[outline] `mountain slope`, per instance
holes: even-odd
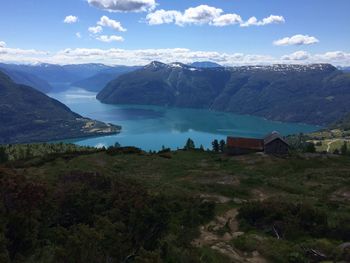
[[[115,133],[119,131],[120,127],[105,124],[101,122],[91,120],[83,117],[73,112],[67,107],[61,103],[30,87],[23,85],[16,84],[6,75],[0,72],[0,131],[0,144],[9,143],[34,142],[54,140],[77,137],[89,136],[102,134]]]
[[[190,66],[200,68],[214,68],[223,67],[219,64],[214,62],[208,61],[203,61],[199,62],[195,62],[190,64]]]
[[[211,104],[213,97],[217,97],[220,93],[224,83],[228,81],[230,77],[230,72],[221,70],[217,71],[216,70],[204,71],[179,63],[174,63],[169,65],[158,62],[153,62],[139,70],[123,75],[111,82],[98,94],[97,98],[105,103],[127,103],[142,104],[165,105],[183,107],[204,108]]]
[[[61,83],[66,82],[70,82],[78,80],[80,77],[66,70],[61,66],[60,65],[41,63],[43,64],[28,65],[6,64],[0,64],[0,68],[1,67],[11,70],[27,73],[34,75],[50,83],[61,82]]]
[[[38,90],[45,93],[49,93],[52,89],[52,86],[46,81],[32,74],[24,72],[9,69],[3,68],[0,67],[0,71],[1,71],[9,76],[15,83],[29,86],[34,87]]]
[[[196,68],[178,63],[166,64],[158,62],[153,62],[139,70],[123,75],[111,82],[96,96],[102,103],[119,103],[150,104],[181,107],[204,108],[223,111],[261,116],[272,120],[296,122],[303,122],[312,124],[325,125],[331,123],[340,118],[350,110],[350,75],[338,70],[330,64],[298,65],[249,66],[229,68]]]
[[[107,69],[102,70],[98,73],[92,76],[78,81],[71,84],[73,86],[85,89],[86,90],[94,92],[98,92],[102,90],[109,82],[115,79],[121,75],[138,69],[141,67],[114,66],[116,67],[111,67]]]

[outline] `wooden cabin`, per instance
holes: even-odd
[[[245,138],[235,137],[227,137],[227,145],[226,150],[228,154],[233,155],[239,155],[257,152],[263,152],[270,155],[284,155],[288,154],[289,150],[289,146],[282,136],[277,132],[273,132],[268,135],[263,139]]]
[[[227,153],[233,155],[238,155],[251,153],[256,152],[263,152],[264,150],[264,140],[261,139],[245,138],[227,137]]]
[[[271,134],[267,135],[264,139],[264,150],[265,154],[276,155],[287,155],[289,152],[289,145],[281,135],[277,132],[272,132]]]

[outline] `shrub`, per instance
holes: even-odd
[[[302,203],[298,204],[278,201],[265,201],[261,202],[253,202],[245,204],[240,210],[239,219],[243,225],[261,230],[268,234],[279,238],[294,239],[307,235],[318,237],[328,233],[328,226],[327,217],[325,213],[307,204]]]

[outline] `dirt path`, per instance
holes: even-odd
[[[196,239],[192,241],[192,246],[198,247],[207,246],[230,258],[231,262],[244,263],[242,262],[261,263],[266,263],[265,259],[261,257],[257,251],[254,252],[249,256],[243,253],[237,249],[233,247],[231,240],[240,236],[245,233],[239,231],[239,227],[238,222],[236,218],[238,214],[238,208],[234,208],[227,211],[222,215],[217,216],[215,219],[207,224],[200,227],[200,236]],[[227,198],[223,196],[217,199],[223,201],[224,204]]]
[[[334,139],[336,140],[332,140],[328,142],[327,143],[327,152],[329,153],[332,142],[333,143],[337,141],[339,141],[339,139]]]

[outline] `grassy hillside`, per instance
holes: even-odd
[[[73,112],[65,105],[28,86],[16,84],[6,75],[0,72],[0,144],[11,143],[36,142],[49,141],[79,137],[92,136],[103,134],[112,134],[120,131],[120,127],[111,125],[85,118]]]
[[[350,253],[344,244],[350,235],[349,223],[350,215],[349,197],[350,191],[350,163],[348,157],[335,157],[315,155],[297,155],[282,159],[260,155],[230,157],[217,153],[195,150],[153,153],[146,153],[133,148],[116,148],[108,150],[63,153],[15,161],[0,166],[0,214],[0,252],[1,262],[13,261],[18,262],[261,262],[309,262],[350,260]]]

